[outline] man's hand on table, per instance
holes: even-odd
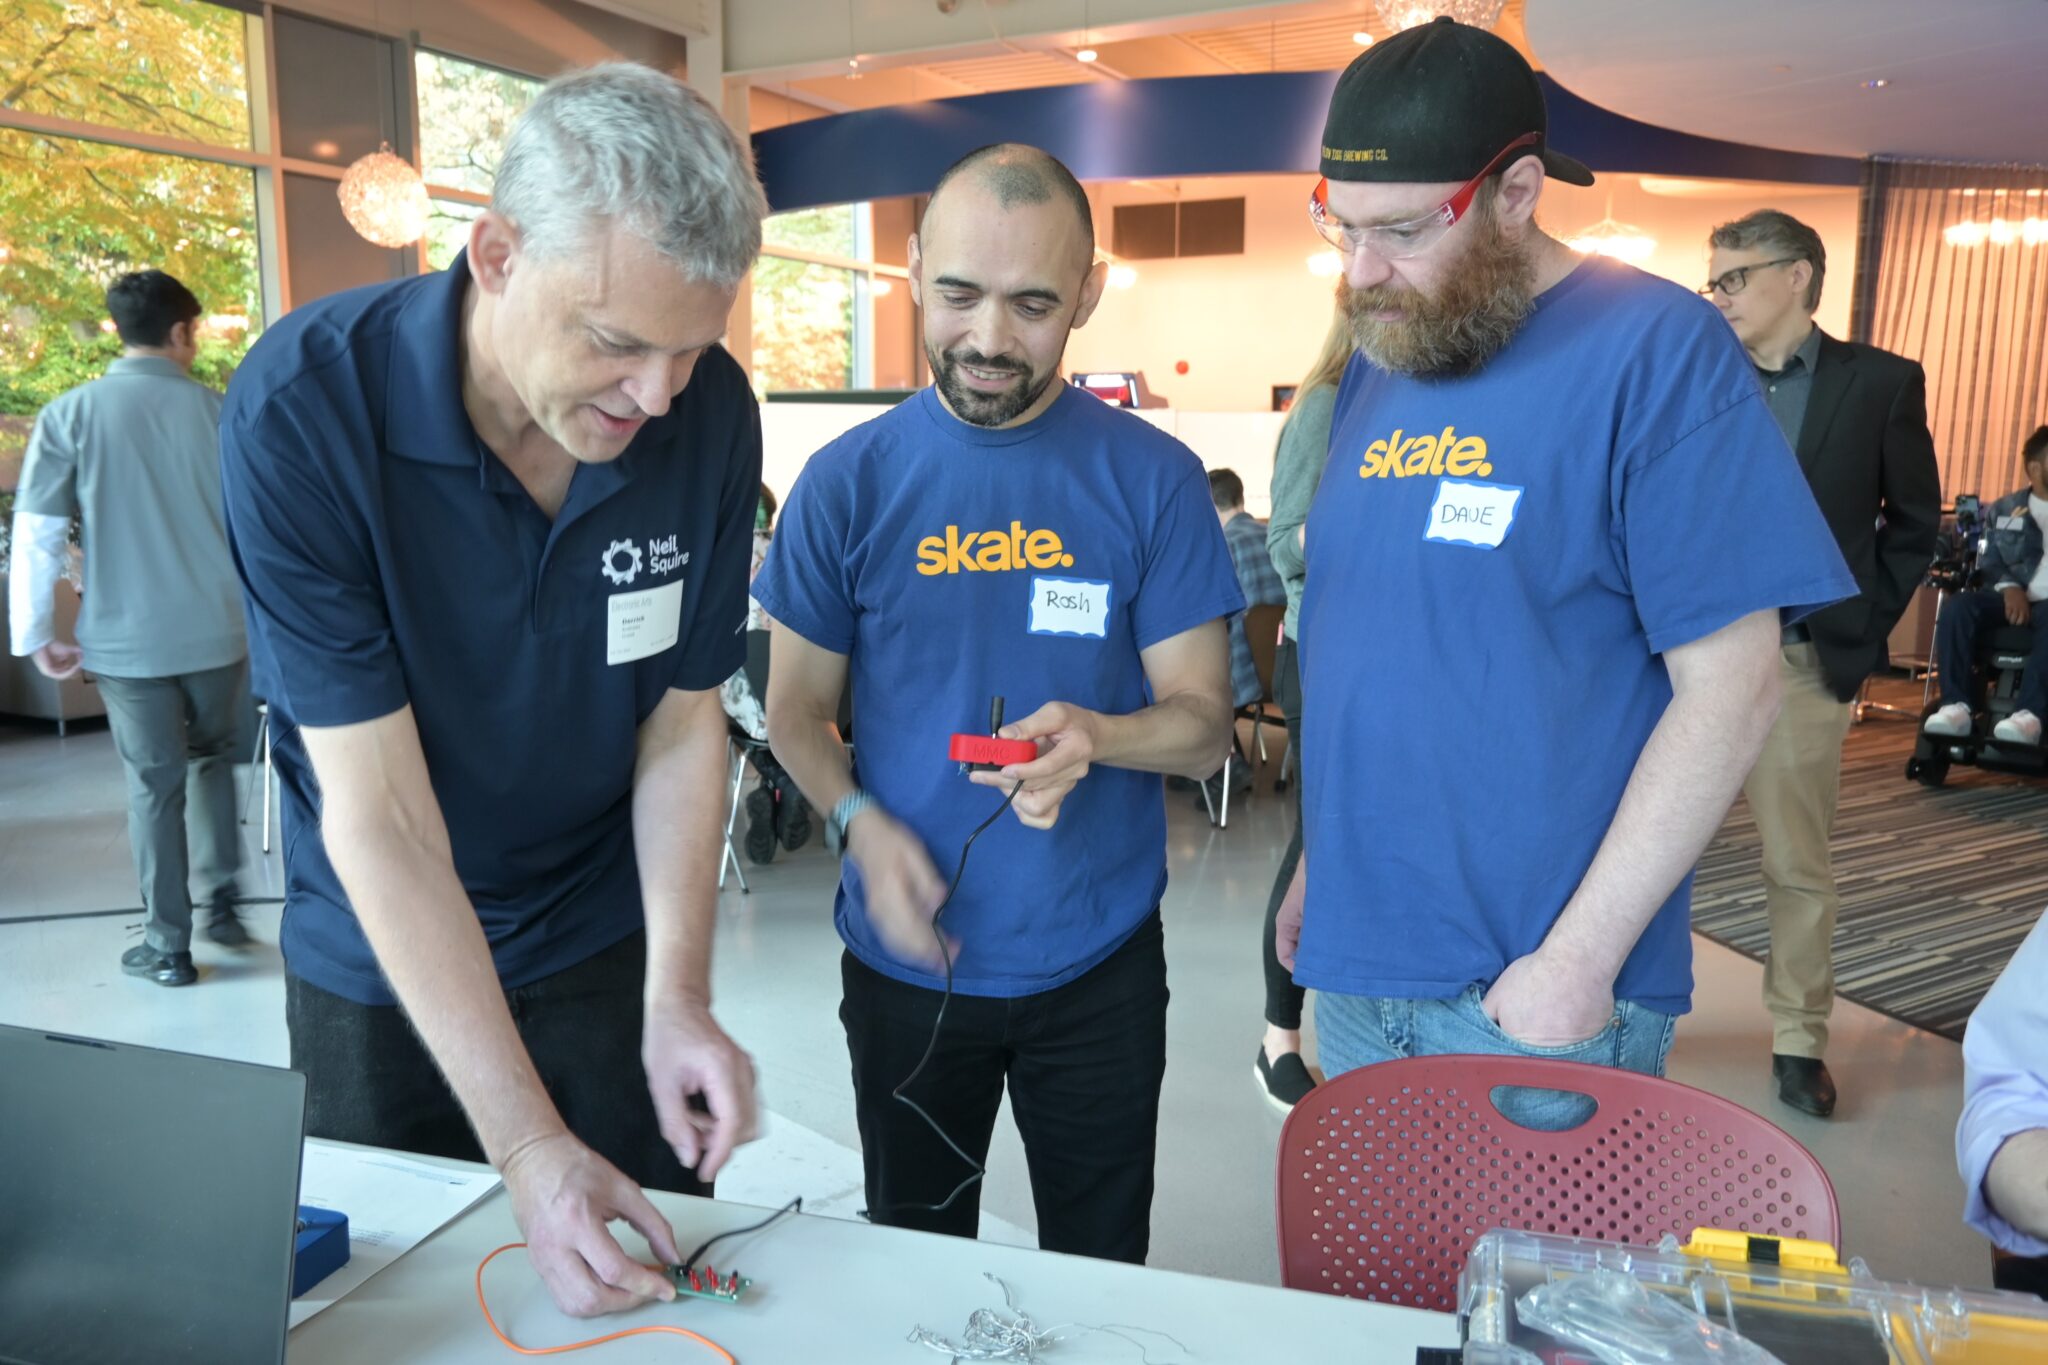
[[[672,1265],[679,1259],[671,1227],[634,1182],[566,1131],[529,1142],[513,1151],[500,1168],[533,1264],[560,1310],[575,1317],[589,1317],[628,1309],[651,1300],[672,1301],[676,1292],[667,1279],[626,1253],[606,1227],[612,1219],[623,1219],[640,1232],[661,1262]]]

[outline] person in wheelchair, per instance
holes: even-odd
[[[1987,537],[1980,579],[1991,586],[1956,594],[1942,610],[1935,633],[1942,705],[1926,719],[1923,729],[1930,735],[1964,737],[1972,734],[1979,644],[2002,624],[2030,627],[2037,605],[2048,600],[2048,562],[2044,562],[2044,528],[2048,528],[2048,424],[2037,428],[2023,445],[2022,456],[2029,485],[1995,502],[1986,512]],[[2017,698],[2017,709],[1992,727],[1992,740],[2037,746],[2041,743],[2044,714],[2048,714],[2048,630],[2035,630]]]

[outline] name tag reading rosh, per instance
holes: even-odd
[[[652,656],[672,647],[678,639],[680,610],[684,584],[680,578],[673,582],[644,591],[616,593],[609,595],[606,652],[606,665],[628,663]]]
[[[1109,615],[1111,586],[1110,582],[1044,577],[1032,578],[1027,631],[1035,634],[1106,638]]]
[[[1441,478],[1425,532],[1425,539],[1491,549],[1500,547],[1512,524],[1523,489],[1519,487],[1447,478]]]

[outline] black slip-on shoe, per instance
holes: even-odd
[[[1773,1054],[1772,1071],[1778,1086],[1778,1098],[1789,1106],[1816,1117],[1827,1118],[1833,1113],[1837,1100],[1837,1090],[1827,1067],[1822,1059]]]
[[[1256,1057],[1254,1073],[1269,1104],[1284,1115],[1314,1088],[1316,1084],[1299,1053],[1285,1052],[1275,1061],[1270,1061],[1262,1044]]]

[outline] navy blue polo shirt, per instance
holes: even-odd
[[[334,296],[294,311],[260,338],[228,389],[220,441],[229,531],[246,598],[254,692],[269,701],[282,801],[287,894],[281,941],[289,970],[315,986],[369,1005],[395,1002],[334,872],[318,820],[319,795],[297,728],[359,724],[411,706],[460,876],[508,988],[563,970],[622,940],[644,923],[630,814],[638,727],[669,689],[713,690],[743,663],[748,570],[761,460],[758,410],[740,366],[719,347],[706,353],[667,414],[647,422],[616,461],[580,465],[552,522],[476,435],[463,406],[459,347],[467,265],[460,257],[447,271]]]

